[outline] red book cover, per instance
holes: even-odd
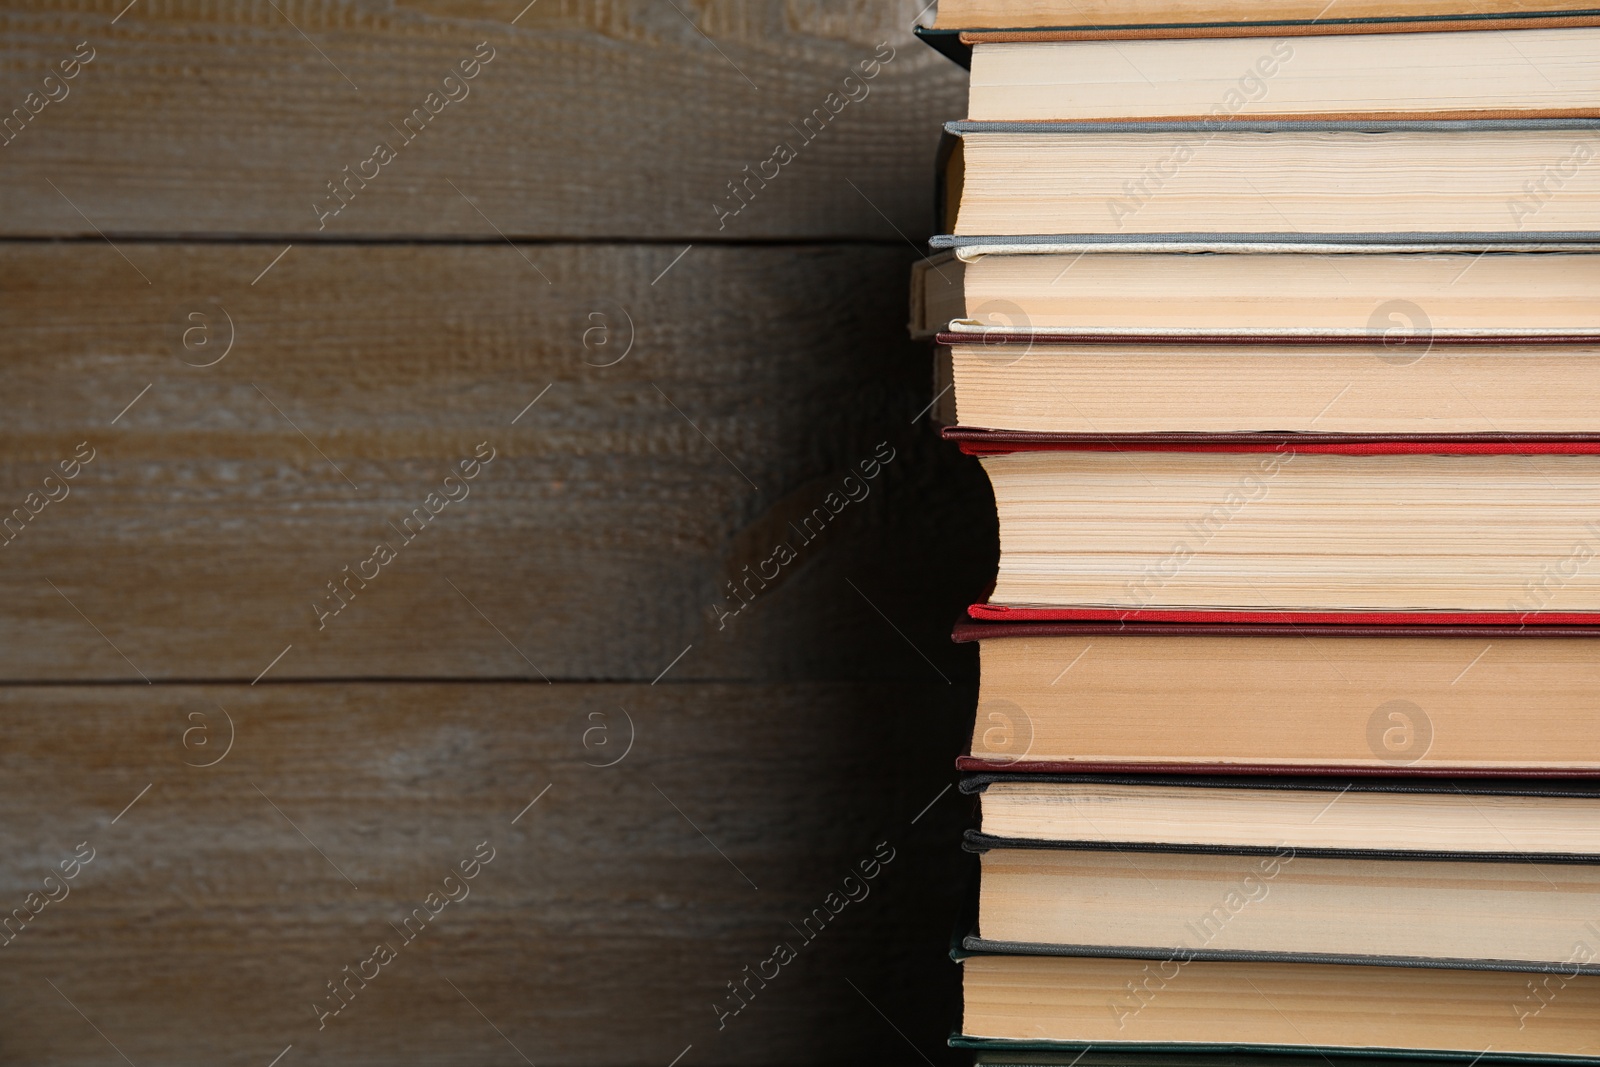
[[[1423,434],[1379,436],[1358,434],[1253,432],[1233,433],[1180,432],[1137,434],[1088,434],[1015,431],[955,426],[943,428],[942,437],[957,443],[965,454],[981,456],[1033,451],[1149,452],[1315,453],[1358,456],[1377,455],[1569,455],[1600,454],[1600,434]]]
[[[1600,455],[1600,434],[1425,434],[1385,436],[1311,433],[1231,433],[1073,434],[996,430],[958,426],[943,429],[943,438],[957,442],[965,453],[979,456],[1034,451],[1151,452],[1315,453],[1358,456],[1399,455]],[[972,619],[1001,622],[1138,622],[1191,624],[1264,624],[1409,627],[1448,626],[1528,627],[1568,627],[1600,624],[1600,612],[1441,611],[1427,612],[1203,610],[1100,607],[1031,607],[982,603],[968,608]]]
[[[1062,622],[1212,624],[1279,624],[1297,627],[1308,626],[1406,628],[1447,627],[1489,627],[1503,629],[1600,626],[1600,612],[1516,612],[1452,611],[1423,612],[1321,611],[1313,612],[1238,610],[1145,609],[1086,607],[1017,607],[985,603],[971,605],[967,611],[973,619],[994,622]]]

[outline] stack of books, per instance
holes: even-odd
[[[954,636],[979,645],[981,690],[962,789],[978,798],[980,823],[966,838],[981,867],[974,919],[958,938],[965,1006],[956,1043],[990,1064],[1306,1062],[1355,1053],[1466,1062],[1600,1059],[1600,10],[1561,0],[1140,0],[944,0],[922,37],[972,70],[968,118],[946,126],[937,253],[914,272],[912,330],[937,341],[934,418],[989,474],[999,518],[999,575]]]

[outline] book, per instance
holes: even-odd
[[[978,1067],[1328,1067],[1329,1057],[1319,1050],[1305,1049],[1264,1052],[1258,1049],[1230,1050],[1227,1045],[1199,1048],[1122,1047],[1103,1051],[1089,1046],[974,1039],[955,1034],[949,1039],[950,1046],[970,1050]],[[1388,1063],[1402,1062],[1408,1067],[1466,1067],[1467,1058],[1410,1053],[1402,1058],[1389,1058]],[[1516,1058],[1494,1059],[1492,1054],[1484,1059],[1486,1064],[1530,1061]],[[1361,1059],[1368,1064],[1385,1062],[1381,1058],[1366,1056]]]
[[[1436,246],[1525,246],[1533,238],[1593,245],[1600,230],[1600,169],[1584,166],[1600,146],[1600,119],[1532,119],[1440,121],[1268,121],[1239,119],[1206,122],[948,123],[945,129],[961,139],[959,205],[952,240],[933,239],[934,247],[1002,243],[1004,238],[1094,235],[1121,240],[1162,234],[1167,241],[1251,240],[1296,246],[1334,239],[1367,241],[1404,235],[1408,240]]]
[[[950,250],[925,257],[913,264],[911,271],[908,330],[911,337],[917,340],[932,340],[953,320],[962,318],[966,315],[962,287],[965,265]]]
[[[945,0],[918,36],[972,70],[966,120],[947,123],[937,156],[933,253],[913,269],[910,332],[935,344],[929,414],[989,475],[999,522],[997,578],[953,636],[978,645],[982,681],[961,790],[978,798],[980,823],[963,837],[982,874],[951,954],[963,965],[964,1019],[952,1042],[988,1065],[1300,1067],[1342,1055],[1454,1064],[1600,1061],[1600,565],[1600,170],[1599,8],[1484,0],[1316,0],[1244,7],[1227,0]]]
[[[983,954],[962,958],[964,1004],[960,1045],[1002,1047],[1005,1041],[1032,1047],[1054,1041],[1075,1051],[1090,1043],[1101,1051],[1281,1052],[1311,1048],[1327,1052],[1458,1055],[1461,1064],[1507,1062],[1533,1056],[1563,1063],[1600,1061],[1600,1043],[1594,1022],[1600,1015],[1600,977],[1559,971],[1534,976],[1518,971],[1260,961],[1153,959]],[[1580,928],[1571,937],[1592,950],[1599,939]]]
[[[1600,893],[1600,855],[1569,863],[1383,858],[1375,859],[1305,855],[1286,845],[1267,855],[1126,850],[995,848],[982,851],[978,927],[962,942],[966,950],[1158,959],[1174,954],[1197,960],[1267,960],[1441,967],[1476,966],[1541,972],[1561,965],[1576,973],[1600,975],[1600,960],[1573,960],[1573,939],[1585,932],[1600,942],[1600,919],[1593,906]]]
[[[1600,856],[1600,785],[1590,780],[1462,778],[1362,778],[1271,776],[1056,775],[990,773],[964,775],[961,791],[980,797],[980,823],[965,836],[969,848],[1115,849],[1124,852],[1226,851],[1236,854],[1275,854],[1287,847],[1297,855],[1567,861],[1591,861]],[[1384,718],[1385,731],[1404,725]]]
[[[938,334],[953,396],[953,422],[980,429],[1080,435],[1177,433],[1316,432],[1374,435],[1600,433],[1600,333],[1585,339],[1538,334],[1521,338],[1416,333],[1407,324],[1391,334],[1362,342],[1345,337],[1304,335],[1123,338],[1103,335],[978,335],[970,332]]]
[[[1377,344],[1459,335],[1600,336],[1600,255],[1559,253],[1425,254],[1390,250],[1365,254],[1121,252],[1106,246],[1065,254],[1029,253],[1031,246],[1020,245],[1016,254],[975,255],[965,260],[946,250],[913,267],[912,290],[913,335],[929,338],[943,332],[963,334],[948,343],[1004,343],[1052,335],[1076,338],[1234,338],[1308,336],[1358,339]]]
[[[1024,30],[1097,31],[1142,27],[1194,33],[1209,29],[1248,32],[1255,27],[1328,28],[1335,32],[1355,22],[1383,33],[1403,32],[1410,26],[1436,24],[1500,26],[1504,21],[1576,21],[1597,14],[1590,0],[1409,0],[1403,4],[1390,0],[1276,0],[1266,4],[1227,0],[1141,0],[1137,4],[1102,0],[938,0],[930,29],[947,32]]]
[[[1595,117],[1600,114],[1600,67],[1592,61],[1600,46],[1599,25],[1486,33],[1349,34],[1308,37],[1132,40],[1108,49],[1103,42],[1079,40],[981,43],[973,46],[967,119],[971,121],[1062,120],[1197,120],[1396,117],[1423,118]]]
[[[1600,627],[1274,624],[964,623],[956,628],[955,640],[979,643],[981,683],[969,754],[957,762],[965,771],[1128,774],[1443,777],[1579,777],[1600,774]]]
[[[967,435],[946,429],[980,457],[995,494],[1000,544],[998,575],[990,600],[1006,618],[1155,618],[1154,612],[1236,612],[1296,616],[1373,614],[1511,623],[1600,620],[1600,567],[1590,564],[1600,544],[1600,511],[1584,502],[1600,500],[1600,439],[1578,436],[1540,440],[1499,435],[1370,440],[1329,435],[1185,435],[1052,437],[1016,434]]]

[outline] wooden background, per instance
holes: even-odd
[[[906,275],[927,234],[938,123],[964,111],[964,75],[909,36],[919,3],[736,0],[21,0],[0,13],[0,115],[21,108],[0,158],[0,514],[23,510],[0,554],[0,911],[38,911],[0,951],[0,1062],[32,1064],[739,1064],[944,1063],[960,997],[945,948],[966,872],[956,844],[969,810],[947,784],[971,716],[976,662],[946,640],[951,621],[992,572],[995,533],[986,483],[916,416],[929,400],[927,352],[905,339]],[[313,1006],[345,975],[484,840],[495,860],[322,1029]],[[315,203],[484,41],[494,54],[469,87],[319,230]],[[875,79],[722,229],[714,204],[832,93],[883,41],[894,53]],[[719,628],[724,593],[875,452],[895,457],[750,605]],[[883,841],[895,857],[812,943],[793,929]],[[495,459],[410,543],[392,530],[484,442]],[[784,940],[799,956],[720,1030],[714,1005]],[[335,616],[330,589],[383,540],[401,547]],[[82,841],[95,852],[58,903],[31,896]],[[70,482],[44,481],[75,449],[95,456]],[[70,81],[45,80],[85,42],[94,56]]]

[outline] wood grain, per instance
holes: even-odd
[[[958,1011],[957,972],[944,955],[966,865],[956,843],[969,806],[948,788],[974,696],[972,652],[948,644],[948,625],[992,573],[995,532],[986,481],[916,416],[929,401],[927,351],[904,340],[905,277],[931,224],[931,168],[941,122],[964,111],[965,75],[908,36],[919,1],[290,0],[222,5],[181,0],[25,0],[0,11],[0,124],[20,106],[0,151],[0,524],[0,679],[0,909],[20,908],[81,841],[96,858],[0,952],[0,1061],[40,1065],[663,1064],[959,1062],[942,1043]],[[485,839],[498,851],[471,887],[321,1030],[311,1005],[380,941]],[[882,843],[897,851],[874,885],[720,1030],[716,1004]],[[495,458],[410,541],[394,529],[483,444]],[[383,539],[401,547],[323,628],[312,607]],[[728,585],[762,569],[820,507],[824,526],[731,618]],[[427,96],[483,42],[493,51],[462,98],[427,114]],[[895,54],[835,116],[827,100],[883,41]],[[799,146],[776,177],[729,192],[782,143]],[[893,451],[858,501],[836,504],[881,445]],[[329,198],[383,140],[395,157]],[[29,116],[29,93],[71,91]],[[81,41],[95,58],[62,80]]]
[[[992,567],[993,517],[981,472],[913,416],[928,402],[927,353],[902,338],[907,254],[884,248],[695,248],[652,286],[677,250],[647,246],[297,246],[252,287],[277,246],[132,243],[121,248],[153,281],[148,287],[110,247],[98,243],[0,245],[0,285],[19,295],[0,309],[0,391],[9,406],[0,439],[0,503],[9,515],[85,440],[97,456],[0,549],[0,673],[9,679],[252,679],[292,644],[271,677],[654,678],[691,645],[672,677],[918,677],[958,674],[971,659],[948,645],[948,627]],[[419,535],[403,523],[483,441],[497,457]],[[780,572],[741,612],[727,582]],[[397,554],[364,589],[356,580],[381,540]],[[210,346],[181,344],[191,308],[208,317]],[[780,569],[771,559],[775,544],[792,542],[798,558]],[[230,317],[237,340],[225,359],[201,369],[222,351]],[[872,480],[859,465],[891,453]]]
[[[0,159],[7,201],[0,232],[9,235],[268,234],[297,238],[405,235],[672,238],[862,237],[898,242],[897,230],[919,239],[931,225],[932,166],[942,120],[965,113],[965,74],[909,36],[919,2],[867,3],[618,0],[603,4],[556,0],[428,0],[402,3],[296,0],[264,5],[137,2],[116,19],[128,0],[31,0],[0,11],[0,116],[25,108]],[[759,170],[781,142],[796,152],[770,181],[749,186],[749,206],[725,222],[715,205],[738,207],[727,186]],[[484,41],[494,57],[448,103],[427,104],[427,97]],[[331,220],[315,207],[348,166],[373,178],[346,186],[348,204]],[[843,81],[862,61],[893,55],[867,83]],[[67,82],[58,75],[83,41],[94,57]],[[381,141],[393,149],[394,160],[358,169]],[[403,120],[417,108],[439,109],[408,133]]]
[[[968,801],[944,789],[970,692],[934,685],[746,685],[334,684],[4,687],[0,701],[7,743],[0,751],[0,901],[14,909],[83,841],[95,851],[60,902],[47,905],[2,949],[0,1055],[9,1063],[84,1065],[117,1061],[107,1038],[134,1063],[264,1065],[291,1043],[290,1064],[520,1064],[511,1044],[535,1064],[667,1063],[692,1043],[687,1063],[905,1062],[916,1057],[873,1005],[934,1061],[955,1007],[956,968],[941,958],[957,901],[949,889]],[[409,945],[392,929],[485,840],[496,855]],[[883,841],[895,858],[808,943],[793,929]],[[712,1004],[786,939],[800,956],[719,1031]],[[383,940],[398,955],[321,1030],[311,1005]],[[891,745],[905,758],[878,760]]]

